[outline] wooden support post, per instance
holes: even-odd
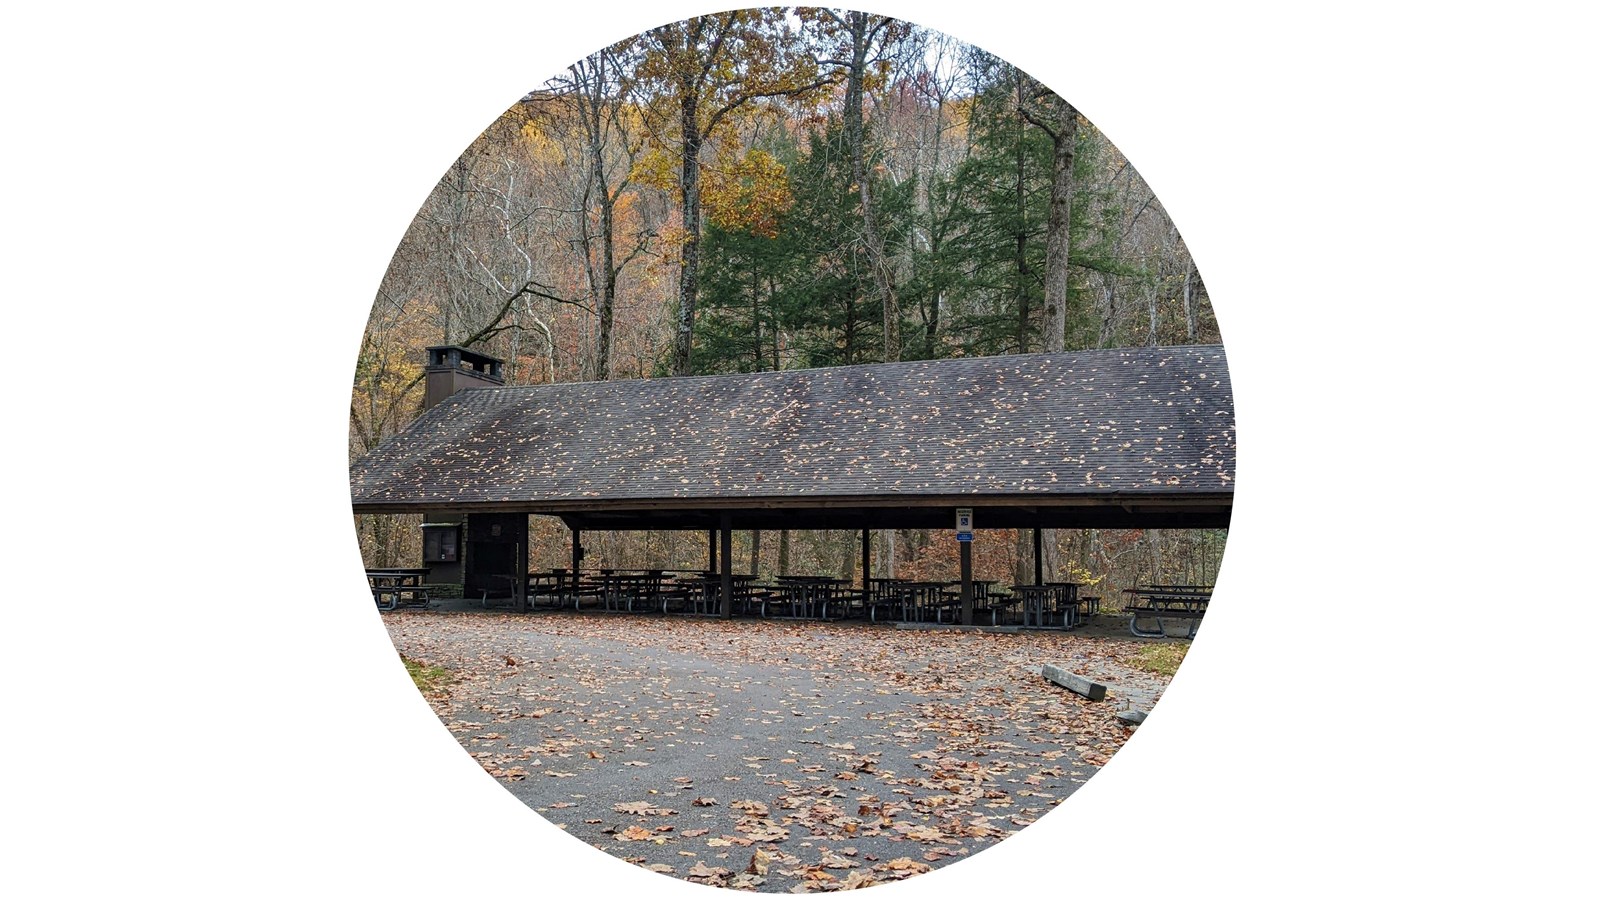
[[[1034,585],[1043,584],[1042,537],[1042,531],[1038,528],[1033,528]]]
[[[973,626],[973,608],[974,602],[972,576],[972,541],[959,541],[960,547],[960,567],[961,587],[960,591],[961,611],[961,624],[965,626]]]
[[[869,529],[863,528],[861,534],[861,571],[863,598],[870,589],[869,580],[871,576],[871,533]]]
[[[713,529],[708,532],[708,560],[707,571],[714,574],[718,571],[717,538],[717,530]]]
[[[514,610],[520,613],[528,611],[528,598],[526,592],[528,565],[527,548],[526,544],[520,542],[515,545],[513,553],[514,560],[513,569],[513,583],[512,587]]]
[[[574,592],[576,592],[576,583],[580,569],[583,552],[581,541],[581,532],[575,528],[572,531],[572,551],[571,555]]]
[[[731,514],[725,512],[721,517],[721,542],[722,552],[721,591],[722,595],[721,618],[731,620],[732,610],[733,576],[731,563],[732,553],[732,531]]]

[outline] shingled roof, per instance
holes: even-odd
[[[794,516],[807,511],[810,527],[910,527],[946,519],[949,506],[967,506],[998,513],[976,518],[980,528],[1098,522],[1083,515],[1095,509],[1132,513],[1137,510],[1189,516],[1178,524],[1225,525],[1231,502],[1236,454],[1232,397],[1224,352],[1218,345],[982,357],[734,375],[467,389],[445,400],[351,467],[353,507],[357,512],[496,511],[558,514],[582,527],[702,527],[715,511],[737,511],[743,527],[806,527]]]

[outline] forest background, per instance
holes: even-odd
[[[935,358],[1221,341],[1202,279],[1177,229],[1134,167],[1069,101],[1012,65],[950,37],[903,21],[859,12],[777,7],[720,13],[653,29],[579,60],[510,106],[455,162],[422,204],[383,278],[363,339],[349,413],[352,461],[403,429],[420,413],[423,347],[457,343],[504,359],[507,384],[702,375]],[[1046,531],[1043,565],[1048,577],[1088,582],[1108,594],[1139,582],[1210,582],[1222,555],[1224,531]],[[737,532],[734,566],[759,575],[805,572],[857,576],[859,541],[855,532]],[[598,533],[585,542],[596,565],[695,569],[706,561],[704,534]],[[954,577],[957,543],[943,532],[887,531],[875,541],[874,573],[935,580]],[[367,565],[415,564],[420,557],[420,516],[363,515],[355,520]],[[975,577],[1031,582],[1032,535],[1010,530],[980,532]],[[568,554],[566,528],[553,518],[533,517],[529,565],[560,566]]]

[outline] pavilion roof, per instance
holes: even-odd
[[[458,392],[422,415],[406,430],[356,462],[351,469],[352,504],[357,512],[492,510],[572,514],[680,511],[965,505],[1042,506],[1199,501],[1230,508],[1236,458],[1233,402],[1225,356],[1221,346],[1184,346],[963,358],[747,374],[485,388]]]

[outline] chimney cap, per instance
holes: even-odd
[[[503,386],[502,360],[455,345],[437,345],[426,348],[428,386],[423,408],[428,408],[459,390],[484,385]]]
[[[452,358],[477,366],[483,366],[493,362],[497,366],[504,363],[503,359],[489,355],[457,345],[436,345],[425,348],[429,355],[430,365],[449,365],[446,361]]]

